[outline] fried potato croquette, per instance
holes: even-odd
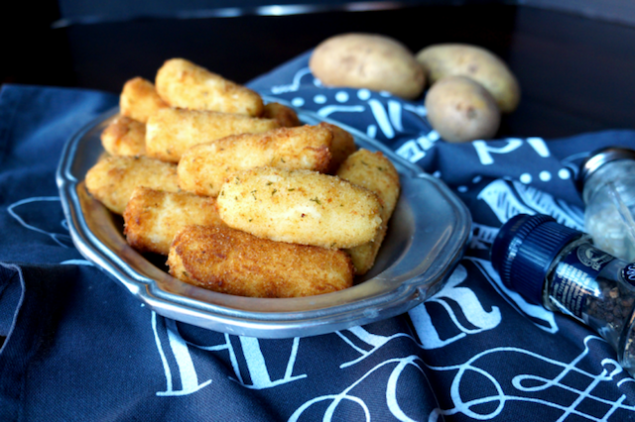
[[[371,241],[375,236],[381,224],[380,202],[376,194],[364,188],[354,185],[335,176],[327,175],[307,170],[287,170],[268,167],[262,167],[235,173],[222,187],[217,202],[220,216],[228,226],[265,238],[277,241],[318,246],[332,249],[353,247]]]
[[[256,118],[236,114],[206,111],[167,108],[158,111],[148,119],[146,130],[146,147],[147,155],[168,162],[178,162],[186,149],[194,145],[215,140],[232,135],[246,133],[259,133],[278,128],[279,124],[275,120]]]
[[[83,180],[88,192],[112,212],[123,216],[123,233],[129,245],[137,251],[166,255],[170,274],[186,283],[226,294],[271,298],[302,297],[334,292],[351,287],[355,276],[367,273],[374,264],[400,193],[399,175],[390,161],[380,153],[357,149],[354,136],[342,127],[325,122],[314,125],[303,125],[295,108],[276,102],[264,103],[259,94],[187,60],[177,58],[166,61],[158,71],[154,83],[139,76],[126,81],[120,96],[120,114],[101,132],[103,151]]]
[[[335,174],[342,163],[346,160],[348,156],[355,152],[357,148],[355,144],[354,137],[347,131],[335,125],[323,122],[319,125],[326,128],[333,132],[333,139],[330,151],[332,156],[330,166],[325,172],[329,174]]]
[[[119,215],[123,214],[127,204],[136,186],[145,186],[151,188],[174,192],[179,191],[176,165],[163,162],[143,156],[137,157],[127,157],[109,156],[97,162],[87,173],[85,179],[87,190],[110,210]]]
[[[382,224],[373,241],[346,250],[351,256],[357,275],[366,274],[374,264],[378,252],[387,231],[387,224],[396,206],[400,191],[399,175],[393,164],[380,152],[371,152],[365,149],[361,149],[349,156],[342,165],[337,174],[341,178],[375,192],[381,200],[382,206],[381,216]]]
[[[244,296],[274,298],[282,298],[308,296],[333,292],[353,286],[353,267],[347,254],[342,251],[309,246],[291,244],[262,239],[240,231],[221,227],[188,226],[178,233],[171,247],[167,262],[170,274],[185,282],[218,292]]]
[[[207,110],[243,114],[251,116],[261,116],[264,107],[262,99],[257,93],[243,86],[228,80],[219,75],[212,72],[187,60],[179,58],[175,58],[166,61],[157,73],[155,81],[157,91],[162,98],[173,107],[201,110]]]
[[[299,126],[302,124],[299,119],[296,112],[291,108],[279,103],[272,102],[264,105],[263,115],[259,117],[272,119],[277,120],[281,127],[294,127]]]
[[[145,154],[145,145],[146,125],[129,117],[119,115],[101,132],[101,142],[103,147],[109,154],[119,156],[137,156]]]
[[[124,223],[124,233],[128,243],[137,250],[152,252],[168,256],[170,245],[177,233],[187,225],[216,226],[225,226],[216,209],[216,201],[212,198],[199,196],[185,192],[169,192],[152,189],[141,186],[135,189],[123,213]]]
[[[260,134],[245,134],[231,136],[207,143],[196,145],[185,151],[180,160],[177,171],[181,188],[201,195],[217,196],[223,183],[237,171],[258,167],[269,166],[287,169],[304,169],[323,171],[328,168],[331,158],[330,149],[333,137],[332,132],[324,127],[307,125],[294,128],[280,128]]]
[[[161,99],[157,92],[153,83],[141,77],[137,77],[130,80],[125,83],[120,97],[120,108],[121,114],[143,123],[146,123],[150,115],[154,114],[159,109],[168,107],[167,103]]]

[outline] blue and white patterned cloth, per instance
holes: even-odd
[[[607,131],[561,139],[523,138],[461,144],[446,143],[429,127],[421,104],[362,89],[325,88],[309,73],[308,53],[249,83],[258,91],[357,128],[390,146],[400,155],[445,181],[469,207],[473,217],[473,236],[465,256],[441,292],[407,314],[373,324],[321,336],[281,340],[265,340],[217,333],[159,317],[80,255],[71,242],[53,178],[64,142],[86,123],[117,104],[117,96],[96,91],[4,85],[0,97],[0,335],[8,336],[0,352],[0,421],[137,420],[342,421],[614,421],[635,420],[635,381],[617,364],[614,350],[580,323],[528,303],[502,285],[489,260],[489,247],[500,225],[517,213],[545,213],[572,227],[582,229],[582,204],[573,184],[577,164],[592,150],[605,145],[635,146],[635,131]]]

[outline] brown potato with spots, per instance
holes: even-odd
[[[488,139],[493,137],[499,128],[501,116],[494,99],[485,88],[476,82],[468,78],[460,76],[451,76],[443,79],[436,83],[427,93],[424,104],[427,110],[427,118],[430,123],[443,139],[449,142],[465,142],[480,139]]]
[[[155,81],[157,91],[163,100],[173,107],[197,110],[206,110],[242,114],[250,116],[259,116],[263,113],[264,104],[259,94],[243,86],[228,80],[219,75],[212,72],[187,60],[179,58],[175,58],[166,61],[157,73]]]
[[[119,115],[101,132],[101,142],[105,151],[112,155],[121,156],[134,156],[145,155],[145,145],[146,125],[129,117]]]
[[[108,156],[98,161],[87,173],[85,179],[87,190],[110,210],[118,215],[122,215],[135,188],[139,186],[144,186],[155,189],[173,192],[179,191],[177,174],[175,165],[143,156],[137,157]]]
[[[194,145],[223,138],[227,136],[245,133],[262,133],[279,127],[278,121],[270,119],[255,118],[244,115],[207,111],[166,108],[159,111],[149,118],[146,128],[146,147],[147,155],[164,161],[177,163],[186,149]]]
[[[310,296],[338,291],[353,286],[353,269],[349,258],[344,252],[316,247],[284,243],[258,238],[250,234],[224,227],[212,227],[188,226],[178,233],[170,250],[167,263],[171,275],[187,283],[218,292],[243,296],[267,298],[284,298]]]
[[[299,126],[302,124],[299,119],[296,112],[291,108],[279,103],[273,102],[265,104],[262,116],[259,116],[264,118],[273,119],[277,121],[281,127],[294,127]]]
[[[154,114],[158,110],[162,108],[169,107],[167,103],[161,99],[156,90],[153,83],[141,77],[137,77],[130,80],[125,83],[120,97],[120,110],[121,114],[143,123],[146,123],[150,115]]]
[[[391,161],[380,152],[372,152],[365,149],[361,149],[349,156],[342,165],[337,174],[340,178],[375,192],[381,201],[382,205],[381,215],[382,224],[376,236],[372,241],[346,250],[350,255],[357,275],[362,275],[369,271],[374,264],[376,257],[387,231],[388,223],[396,206],[400,192],[399,174]]]
[[[425,85],[425,77],[423,68],[415,59],[413,54],[402,44],[394,39],[378,34],[350,33],[331,37],[318,45],[310,57],[309,66],[313,74],[326,86],[365,88],[377,91],[386,91],[403,98],[414,99],[420,95]]]
[[[123,213],[124,223],[124,231],[128,244],[140,251],[147,251],[167,256],[172,242],[177,233],[187,225],[214,226],[225,226],[216,209],[216,201],[212,198],[199,196],[185,192],[170,192],[147,188],[140,186],[135,189]]]
[[[465,76],[481,84],[494,98],[500,110],[504,113],[509,113],[515,110],[519,104],[521,95],[519,83],[514,75],[505,63],[498,57],[486,49],[477,46],[465,44],[437,44],[426,47],[417,53],[416,59],[426,70],[428,81],[433,86],[438,81],[449,76]]]
[[[372,240],[379,229],[382,221],[380,214],[381,206],[377,195],[366,189],[352,184],[337,177],[306,170],[286,170],[269,167],[262,167],[236,173],[222,186],[217,202],[220,215],[224,222],[230,227],[248,232],[262,238],[285,242],[317,246],[334,249],[354,247]]]
[[[280,128],[260,134],[245,134],[231,136],[207,143],[196,145],[185,151],[180,160],[177,171],[181,188],[201,195],[217,196],[223,183],[236,172],[257,167],[269,166],[287,169],[304,169],[323,171],[329,167],[331,159],[330,149],[333,137],[332,131],[325,127],[305,125],[293,128]]]
[[[355,152],[357,148],[355,142],[354,137],[348,132],[340,127],[323,121],[320,126],[327,128],[333,133],[333,140],[330,147],[331,157],[331,162],[328,169],[326,169],[325,173],[330,174],[335,174],[342,163],[346,160],[348,156]]]

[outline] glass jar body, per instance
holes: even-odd
[[[543,304],[547,309],[560,312],[573,317],[587,325],[600,335],[616,350],[620,364],[633,375],[635,368],[635,334],[633,309],[635,304],[635,264],[630,264],[607,253],[591,244],[589,236],[584,236],[565,247],[554,260],[547,275],[543,289]]]
[[[627,261],[635,261],[635,160],[619,160],[606,164],[591,175],[584,185],[583,192],[583,199],[586,205],[585,210],[585,229],[592,237],[595,245],[617,257]]]

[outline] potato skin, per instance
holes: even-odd
[[[257,118],[236,114],[208,111],[167,108],[158,111],[149,118],[146,128],[146,151],[148,156],[164,161],[177,163],[186,149],[194,145],[218,139],[232,135],[246,133],[259,133],[280,127],[276,120]]]
[[[147,251],[167,256],[172,242],[177,233],[186,226],[190,225],[211,226],[225,226],[220,217],[216,208],[216,202],[213,198],[199,196],[185,192],[169,192],[138,186],[134,191],[123,213],[124,223],[124,231],[128,244],[140,251]]]
[[[305,169],[317,171],[323,171],[329,167],[331,159],[330,149],[333,137],[332,133],[327,127],[306,125],[292,128],[280,128],[258,134],[245,134],[230,136],[207,143],[195,145],[184,152],[178,165],[177,171],[181,188],[200,195],[217,196],[223,183],[236,172],[252,168],[266,166],[288,169]]]
[[[206,110],[242,114],[256,117],[262,114],[264,105],[261,97],[254,91],[227,79],[187,60],[179,58],[175,58],[166,61],[158,71],[155,81],[157,91],[163,100],[173,107],[201,110]]]
[[[316,247],[284,243],[258,238],[250,234],[224,227],[212,227],[188,226],[178,233],[171,247],[167,262],[170,274],[187,283],[222,293],[251,297],[282,298],[309,296],[338,291],[353,286],[353,269],[349,258],[344,252]]]
[[[143,123],[146,123],[150,115],[154,114],[158,110],[162,108],[169,107],[167,103],[161,99],[157,92],[153,83],[141,77],[136,77],[127,81],[124,85],[120,98],[120,106],[121,114]]]
[[[424,104],[427,110],[427,117],[430,123],[443,139],[449,142],[465,142],[480,139],[487,139],[493,137],[497,132],[500,122],[500,112],[493,98],[486,89],[476,82],[468,78],[460,76],[445,77],[435,84],[427,93]]]
[[[425,84],[425,76],[423,68],[414,58],[413,54],[402,44],[391,38],[379,34],[349,33],[339,35],[329,38],[318,45],[310,57],[309,67],[314,75],[326,86],[335,86],[361,88],[365,88],[377,91],[386,91],[403,98],[414,99],[420,95]]]
[[[284,242],[318,246],[332,249],[353,247],[372,240],[381,224],[380,210],[381,206],[376,194],[336,177],[307,170],[286,170],[268,167],[262,167],[236,173],[222,187],[217,202],[220,216],[228,226],[245,231],[259,237]]]
[[[400,184],[399,175],[393,164],[380,152],[372,152],[365,149],[361,149],[348,157],[336,174],[343,179],[372,191],[377,194],[382,204],[381,216],[382,222],[380,229],[372,241],[346,250],[351,257],[357,275],[362,275],[369,271],[373,266],[380,247],[386,234],[389,220],[396,206],[400,192]]]
[[[86,188],[92,195],[114,213],[122,215],[136,186],[145,186],[150,188],[175,192],[179,191],[177,174],[175,165],[143,156],[137,157],[109,156],[99,160],[87,173],[85,179]]]
[[[112,155],[123,156],[134,156],[145,155],[145,145],[146,125],[129,117],[120,115],[115,118],[101,133],[101,142],[105,151]]]
[[[509,113],[515,110],[519,103],[521,94],[520,87],[516,78],[505,63],[490,51],[480,47],[464,44],[435,44],[422,49],[416,56],[416,60],[424,66],[429,83],[433,85],[441,79],[450,76],[463,76],[468,77],[478,82],[487,89],[495,99],[498,106],[503,113]]]

